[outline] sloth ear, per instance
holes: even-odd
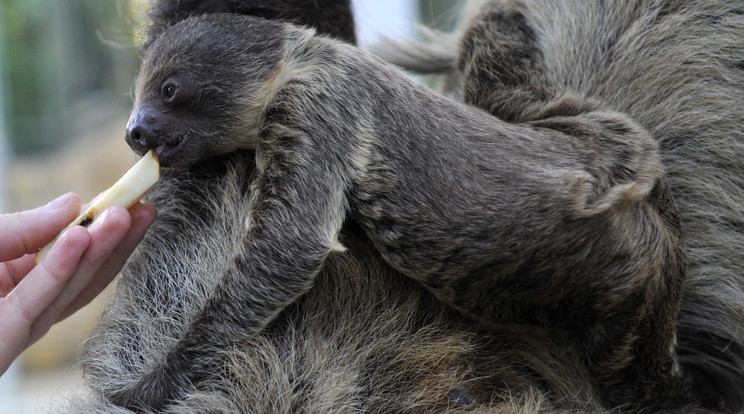
[[[152,5],[149,15],[151,23],[147,33],[147,38],[142,46],[143,52],[169,27],[192,16],[210,13],[233,13],[254,16],[274,20],[280,20],[300,25],[314,27],[319,34],[327,35],[351,43],[356,43],[354,22],[351,6],[351,0],[327,0],[322,2],[301,0],[156,0]]]

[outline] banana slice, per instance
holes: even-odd
[[[62,233],[71,228],[79,225],[85,227],[89,226],[100,214],[110,207],[115,206],[120,206],[128,209],[142,198],[160,178],[159,161],[151,149],[113,185],[108,189],[59,234],[54,240],[42,248],[36,255],[35,259],[37,263],[41,262],[46,256]]]

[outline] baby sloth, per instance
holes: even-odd
[[[432,93],[378,59],[350,45],[314,34],[312,30],[246,16],[214,14],[191,18],[169,28],[149,47],[137,82],[135,106],[127,127],[127,142],[140,155],[153,148],[164,167],[185,168],[215,155],[242,150],[254,157],[257,166],[252,195],[252,217],[246,225],[244,242],[203,307],[164,361],[155,361],[151,372],[134,386],[111,400],[137,410],[158,409],[187,391],[188,387],[220,369],[208,355],[261,331],[278,313],[310,289],[327,255],[343,250],[339,234],[346,221],[359,226],[387,262],[484,328],[512,325],[540,327],[574,339],[608,404],[637,403],[641,395],[653,400],[675,387],[674,324],[685,269],[674,208],[666,193],[656,142],[631,119],[592,101],[564,95],[522,95],[530,120],[510,124],[482,111]]]

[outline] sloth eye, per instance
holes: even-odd
[[[176,94],[177,89],[177,85],[175,83],[171,82],[167,82],[163,85],[161,93],[165,101],[172,102]]]

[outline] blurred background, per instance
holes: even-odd
[[[149,0],[0,0],[0,212],[20,211],[42,205],[64,192],[74,191],[87,201],[113,183],[136,159],[123,140],[125,125],[132,102],[132,85],[138,69],[140,55],[137,47],[144,31]],[[0,379],[0,413],[30,413],[53,412],[53,404],[60,404],[80,387],[81,381],[76,359],[81,345],[96,322],[113,287],[86,308],[56,326],[43,338],[24,353]],[[457,20],[452,8],[462,0],[353,0],[360,46],[367,47],[385,37],[394,39],[415,37],[415,26],[421,23],[448,31]]]

